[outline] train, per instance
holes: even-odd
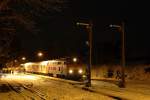
[[[67,64],[65,60],[61,60],[57,59],[58,60],[51,60],[36,62],[29,62],[22,64],[21,65],[22,68],[24,68],[24,71],[28,73],[30,73],[41,74],[50,76],[59,78],[63,78],[77,80],[82,80],[85,75],[85,67],[81,66],[83,65],[75,64]]]

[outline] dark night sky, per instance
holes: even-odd
[[[149,40],[149,25],[148,21],[150,17],[149,16],[149,11],[148,7],[146,3],[135,1],[137,2],[130,2],[126,0],[124,1],[115,1],[105,0],[104,2],[100,1],[98,2],[95,0],[75,0],[69,2],[63,14],[56,15],[56,17],[45,20],[41,19],[39,25],[41,32],[33,34],[26,33],[21,35],[22,43],[22,47],[25,51],[32,52],[39,50],[47,51],[49,56],[57,56],[74,55],[78,54],[82,55],[83,51],[84,43],[88,37],[84,27],[76,26],[76,22],[80,21],[80,22],[89,20],[93,20],[93,32],[94,58],[98,57],[98,59],[105,59],[110,58],[114,55],[120,55],[114,52],[119,52],[119,40],[119,34],[116,29],[111,29],[108,24],[118,24],[122,21],[126,22],[125,23],[126,41],[126,51],[127,59],[137,60],[146,59],[150,58],[150,53],[149,54],[150,49]],[[97,60],[98,62],[103,60]],[[114,46],[111,45],[114,43]],[[146,61],[150,61],[150,59],[149,60]]]

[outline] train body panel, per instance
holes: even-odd
[[[45,61],[32,63],[28,63],[22,64],[25,69],[26,72],[35,73],[48,74],[56,76],[58,75],[62,75],[66,76],[67,74],[67,70],[66,66],[65,61],[57,60],[48,60],[50,61]]]
[[[69,78],[67,79],[78,78],[82,78],[83,74],[85,74],[85,69],[81,67],[83,66],[71,65],[67,65],[65,60],[49,60],[47,61],[35,62],[22,64],[26,72],[33,73],[45,74],[51,76],[63,78]]]

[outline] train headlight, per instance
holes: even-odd
[[[79,74],[83,74],[81,73],[83,72],[81,68],[78,72]]]
[[[72,74],[73,72],[73,70],[69,70],[69,73]]]

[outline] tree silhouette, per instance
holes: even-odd
[[[61,14],[63,13],[63,9],[65,9],[67,2],[66,0],[1,0],[0,5],[0,44],[0,59],[9,58],[10,58],[11,54],[15,54],[16,53],[11,51],[13,51],[11,45],[14,39],[16,38],[17,34],[21,34],[23,32],[25,33],[36,34],[40,31],[39,26],[38,20],[41,19],[46,19],[50,18],[54,16],[58,13]]]

